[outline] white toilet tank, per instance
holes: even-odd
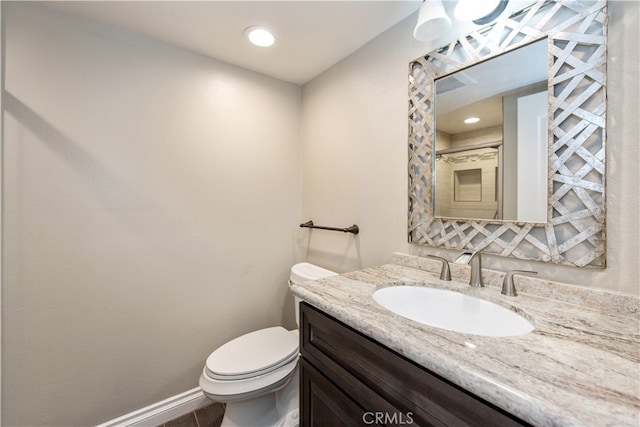
[[[296,284],[308,281],[315,280],[338,275],[338,273],[331,271],[310,263],[303,262],[293,265],[291,268],[289,281],[289,285]],[[295,295],[295,311],[296,323],[299,327],[299,303],[301,299]]]

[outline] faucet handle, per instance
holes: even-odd
[[[534,271],[522,270],[515,270],[507,272],[504,278],[503,283],[501,294],[509,296],[517,296],[517,292],[513,280],[513,276],[518,275],[533,276],[538,274]]]
[[[427,258],[435,259],[440,261],[442,262],[442,266],[440,276],[440,280],[449,281],[451,281],[450,269],[449,264],[447,259],[437,256],[431,255],[427,255]]]

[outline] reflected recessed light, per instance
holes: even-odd
[[[268,47],[274,44],[275,38],[271,32],[267,29],[263,27],[256,26],[252,26],[244,29],[244,35],[248,38],[250,42],[257,46],[264,47]]]
[[[480,121],[481,120],[477,117],[470,117],[466,119],[465,118],[464,123],[469,124],[476,123]]]

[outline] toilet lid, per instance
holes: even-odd
[[[224,380],[231,380],[249,378],[269,372],[294,360],[298,357],[298,334],[278,326],[252,332],[239,337],[225,344],[216,350],[207,358],[206,367],[209,375],[214,378]]]

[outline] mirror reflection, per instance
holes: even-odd
[[[547,221],[548,168],[547,73],[547,38],[435,80],[435,126],[434,185],[433,189],[434,211],[436,217],[502,220],[543,223]]]

